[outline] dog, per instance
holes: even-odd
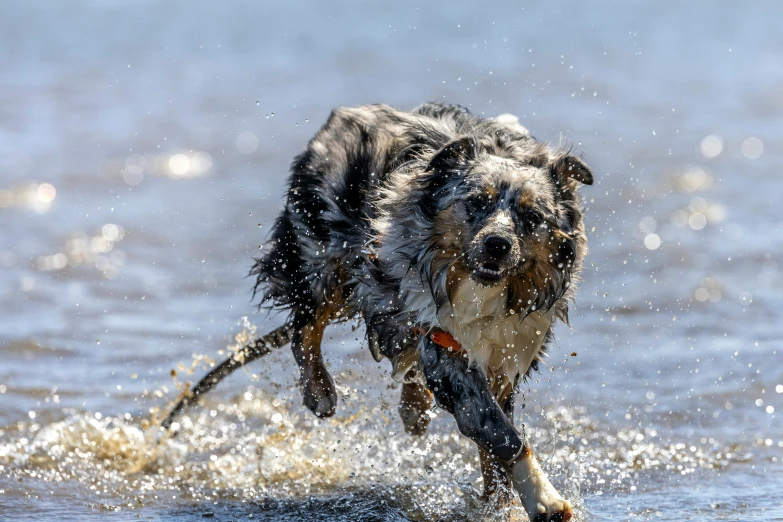
[[[333,416],[337,405],[334,382],[323,362],[320,344],[327,324],[358,318],[366,323],[369,348],[375,360],[390,359],[394,378],[403,382],[399,412],[409,434],[425,433],[433,402],[453,415],[460,432],[478,445],[486,499],[499,492],[515,491],[533,521],[568,521],[573,509],[546,478],[525,436],[514,427],[514,397],[517,387],[542,361],[556,321],[568,322],[568,309],[587,250],[578,186],[593,184],[593,173],[580,157],[535,140],[515,117],[482,118],[457,105],[427,103],[408,113],[381,104],[337,109],[293,163],[286,202],[272,229],[271,237],[251,271],[260,303],[290,312],[286,324],[251,343],[210,372],[189,394],[185,394],[163,424],[169,428],[175,415],[235,369],[289,342],[300,371],[304,405],[319,417]]]

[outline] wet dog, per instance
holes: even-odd
[[[320,418],[334,415],[337,404],[334,382],[323,362],[320,345],[328,323],[360,317],[366,324],[370,351],[377,360],[390,359],[395,377],[403,382],[400,412],[407,431],[418,435],[426,430],[433,401],[453,415],[461,433],[478,444],[486,495],[513,487],[533,521],[568,520],[572,515],[571,505],[559,495],[544,474],[523,434],[514,427],[514,395],[518,384],[540,363],[557,319],[567,322],[568,306],[587,248],[578,195],[579,184],[593,184],[592,172],[579,157],[535,140],[512,116],[485,120],[459,106],[429,103],[407,113],[382,105],[337,109],[293,163],[286,203],[275,223],[269,243],[252,270],[261,302],[291,312],[286,325],[255,341],[213,370],[177,405],[163,425],[170,426],[174,415],[236,368],[290,341],[300,372],[304,404]]]

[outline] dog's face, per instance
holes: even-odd
[[[472,278],[483,285],[494,285],[513,275],[523,272],[525,265],[530,264],[537,255],[536,250],[542,248],[542,236],[548,236],[547,223],[555,219],[553,188],[545,171],[511,160],[486,155],[475,160],[453,205],[453,215],[464,262]]]
[[[449,144],[434,156],[427,169],[431,213],[438,235],[447,230],[450,245],[445,245],[457,259],[461,269],[478,284],[489,286],[506,283],[517,288],[520,309],[541,299],[535,295],[557,286],[567,287],[570,273],[584,237],[582,230],[581,214],[576,203],[576,190],[579,183],[592,184],[592,173],[579,158],[540,146],[517,153],[492,154],[492,149],[469,139],[463,139]]]

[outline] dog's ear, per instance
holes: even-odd
[[[463,165],[469,160],[475,157],[477,147],[474,139],[470,137],[463,137],[448,144],[435,154],[426,168],[424,172],[436,171],[451,170]]]
[[[550,165],[551,171],[556,182],[568,186],[570,179],[586,185],[593,185],[594,178],[591,170],[581,158],[568,154],[562,154],[557,156]]]

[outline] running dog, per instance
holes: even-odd
[[[251,272],[261,303],[290,311],[289,320],[275,331],[250,343],[212,371],[180,401],[163,424],[169,428],[175,415],[235,369],[289,342],[300,370],[304,404],[318,417],[334,416],[337,403],[334,382],[323,362],[321,347],[324,329],[331,322],[361,318],[366,324],[370,350],[375,359],[389,358],[395,378],[403,381],[400,413],[407,431],[418,435],[426,430],[433,401],[453,415],[461,433],[478,444],[486,498],[498,490],[516,490],[532,521],[568,521],[573,509],[548,481],[524,436],[514,425],[514,394],[519,383],[540,365],[556,320],[568,321],[568,307],[587,249],[578,193],[579,184],[593,184],[593,175],[581,158],[535,140],[514,116],[484,119],[459,106],[429,102],[408,113],[381,105],[337,109],[293,163],[285,205],[274,226],[270,240]]]

